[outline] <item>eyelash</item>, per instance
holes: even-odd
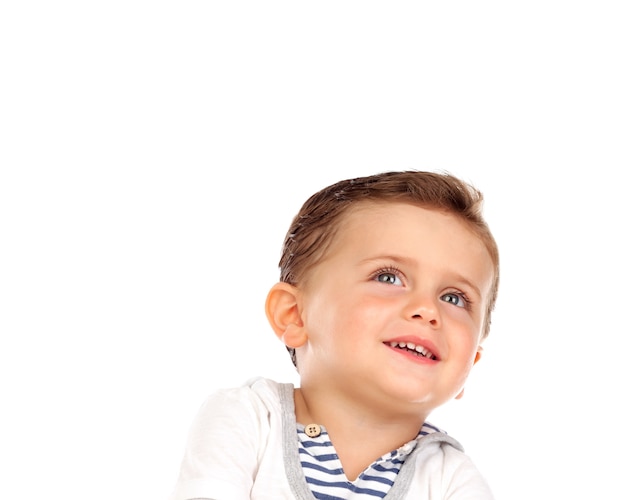
[[[388,267],[381,268],[376,271],[372,274],[372,279],[374,280],[378,279],[381,275],[388,274],[392,274],[396,276],[401,282],[404,282],[404,276],[402,272],[398,268],[394,266],[386,266]]]
[[[446,295],[456,295],[460,297],[465,304],[464,309],[468,310],[468,311],[472,309],[472,301],[468,298],[466,294],[460,291],[456,290],[455,291],[447,292],[442,295],[442,297]]]
[[[393,266],[387,266],[379,269],[373,273],[372,278],[374,280],[385,274],[392,274],[396,276],[402,282],[404,282],[404,275],[397,267]],[[464,309],[468,310],[468,311],[472,309],[472,302],[465,293],[458,290],[452,290],[454,291],[447,292],[442,295],[442,297],[446,295],[458,295],[465,304]]]

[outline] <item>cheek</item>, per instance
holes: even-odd
[[[342,294],[330,292],[324,295],[325,299],[318,299],[311,302],[307,316],[309,320],[308,326],[311,330],[311,334],[316,335],[322,334],[332,342],[354,341],[364,337],[369,332],[380,329],[381,322],[385,322],[384,308],[381,308],[380,300],[368,298],[364,299],[349,293]]]
[[[469,373],[474,363],[479,344],[480,335],[480,331],[477,325],[472,322],[466,321],[456,325],[454,329],[455,333],[449,336],[449,345],[459,363],[464,367],[463,371]]]
[[[356,328],[357,326],[364,330],[378,329],[382,328],[394,318],[397,316],[397,310],[390,300],[378,297],[371,297],[359,298],[351,297],[346,302],[346,312],[345,319]]]
[[[447,322],[452,332],[457,332],[454,336],[459,345],[468,345],[477,346],[481,334],[484,321],[484,314],[475,315],[462,308],[446,305],[442,315]]]
[[[454,387],[453,392],[458,393],[465,385],[474,365],[474,352],[468,349],[463,352],[457,352],[457,357],[455,373],[452,383]]]
[[[310,339],[313,341],[321,342],[332,337],[335,331],[341,331],[343,325],[346,321],[346,317],[351,314],[351,305],[342,300],[341,296],[329,290],[324,290],[318,292],[307,301],[303,306],[302,317]]]

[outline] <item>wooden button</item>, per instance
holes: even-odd
[[[318,437],[321,433],[321,427],[317,424],[308,424],[305,428],[304,430],[307,436],[312,437],[310,438]]]

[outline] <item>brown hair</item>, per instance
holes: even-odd
[[[324,257],[343,217],[350,207],[359,202],[403,202],[456,215],[482,240],[493,261],[494,269],[494,280],[488,300],[483,335],[483,339],[488,335],[499,283],[499,255],[496,242],[482,214],[483,196],[476,188],[450,174],[421,171],[396,171],[340,181],[317,192],[308,199],[294,218],[284,241],[280,261],[280,280],[296,286],[303,281],[308,270]],[[295,365],[295,349],[288,348]]]

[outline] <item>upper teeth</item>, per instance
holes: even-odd
[[[397,342],[393,341],[395,342],[390,342],[390,346],[396,348],[394,347],[405,348],[414,351],[425,357],[431,359],[435,359],[434,354],[421,345],[417,345],[411,342]]]

